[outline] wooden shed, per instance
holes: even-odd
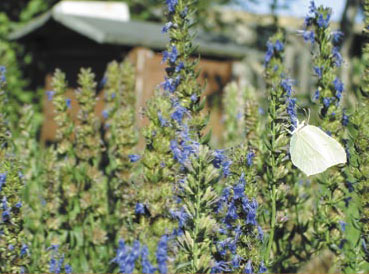
[[[168,39],[167,35],[162,33],[162,24],[130,20],[126,21],[81,15],[62,13],[56,7],[30,22],[10,35],[10,40],[15,40],[22,44],[33,57],[33,63],[26,68],[25,74],[31,81],[31,88],[45,87],[45,91],[50,89],[50,77],[57,67],[65,72],[71,89],[76,87],[76,78],[80,67],[91,67],[99,82],[102,78],[108,63],[114,60],[121,60],[128,56],[136,66],[137,117],[146,100],[152,95],[155,88],[163,81],[165,73],[164,66],[161,62],[162,57],[161,51],[165,49]],[[233,64],[247,55],[251,55],[256,51],[238,45],[229,39],[208,33],[199,33],[194,43],[198,46],[196,54],[201,56],[199,67],[201,71],[200,81],[207,82],[205,94],[214,101],[218,101],[225,84],[231,80]],[[52,141],[55,135],[56,125],[53,119],[53,105],[43,97],[45,118],[41,135],[42,141]],[[215,135],[221,135],[220,112],[215,110],[211,118],[211,126]],[[103,100],[100,99],[95,111],[100,117],[103,109]],[[144,124],[143,120],[137,119],[140,127]],[[73,92],[69,91],[72,102],[73,108]],[[101,93],[96,95],[102,97]]]

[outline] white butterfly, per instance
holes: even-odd
[[[347,156],[345,151],[341,144],[317,127],[309,125],[304,121],[299,123],[293,132],[290,142],[290,152],[292,163],[308,176],[320,173],[333,166],[346,163]]]

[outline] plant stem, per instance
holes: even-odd
[[[269,263],[269,259],[271,256],[271,251],[274,238],[275,229],[276,221],[276,188],[274,183],[272,186],[271,195],[272,201],[272,213],[271,222],[270,224],[271,228],[270,235],[268,241],[267,252],[266,250],[264,261],[268,263]]]

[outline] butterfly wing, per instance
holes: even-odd
[[[290,151],[292,163],[301,170],[308,176],[320,173],[332,166],[343,163],[346,163],[346,153],[342,146],[334,139],[315,126],[307,125],[293,135],[290,144]]]

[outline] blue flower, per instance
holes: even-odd
[[[6,80],[5,73],[6,75],[6,67],[4,66],[0,66],[0,77],[1,75],[0,79],[0,83],[3,82],[7,81]]]
[[[213,162],[212,162],[215,168],[219,168],[221,167],[221,163],[225,160],[224,150],[216,149],[218,150],[215,150],[214,154],[214,158]]]
[[[140,155],[132,154],[127,156],[129,157],[131,163],[138,162],[136,161],[140,160],[141,156]]]
[[[315,33],[312,31],[304,31],[303,36],[304,41],[307,42],[311,42],[309,43],[314,44],[315,40]]]
[[[145,214],[145,205],[141,203],[136,203],[135,210],[135,214]]]
[[[64,267],[64,268],[66,274],[71,274],[72,272],[72,267],[68,264],[67,263]]]
[[[192,94],[190,98],[192,102],[196,102],[198,98],[199,97],[195,94]]]
[[[28,252],[28,245],[24,244],[23,243],[20,251],[20,256],[23,256],[27,254]]]
[[[16,203],[15,207],[20,208],[22,207],[22,202],[20,201]]]
[[[226,215],[226,219],[230,220],[234,220],[238,219],[237,209],[234,201],[231,201],[228,207],[228,210]]]
[[[313,100],[318,100],[320,97],[320,93],[318,89],[317,89],[314,94]]]
[[[175,103],[174,107],[174,111],[171,115],[171,118],[177,122],[177,123],[181,125],[184,115],[188,113],[188,110],[184,107],[179,104],[180,103]]]
[[[230,169],[232,162],[232,161],[227,159],[227,160],[222,163],[223,175],[225,178],[229,176],[230,174]]]
[[[340,228],[342,232],[345,232],[346,228],[346,223],[345,222],[340,220],[339,222]]]
[[[167,61],[169,57],[169,52],[168,51],[164,51],[163,53],[162,62],[163,63]]]
[[[55,93],[54,91],[46,91],[46,94],[49,102],[50,101],[52,100]]]
[[[177,49],[176,46],[172,46],[172,48],[171,52],[169,56],[169,60],[173,63],[176,62],[177,59],[179,54]]]
[[[146,245],[142,248],[141,253],[141,259],[142,269],[142,273],[154,273],[156,270],[156,268],[151,264],[149,259],[148,257],[149,253],[148,248]]]
[[[349,121],[349,116],[344,113],[343,114],[342,119],[341,124],[342,122],[342,125],[346,127],[348,125]]]
[[[237,254],[237,255],[234,256],[231,262],[232,266],[232,267],[236,269],[240,267],[240,263],[242,259],[242,257]]]
[[[336,96],[339,101],[342,97],[342,94],[344,90],[344,86],[341,80],[340,80],[337,76],[333,82],[334,87],[336,91]]]
[[[161,127],[166,127],[168,125],[168,121],[162,117],[162,115],[160,111],[158,111],[158,117]]]
[[[320,28],[326,28],[328,27],[331,15],[330,11],[329,13],[328,13],[326,18],[324,18],[323,14],[319,14],[318,18],[317,23]]]
[[[183,207],[179,210],[175,210],[177,211],[170,210],[170,215],[171,213],[172,218],[174,218],[178,220],[178,226],[181,228],[183,228],[185,225],[189,217],[189,216],[186,212],[184,208]]]
[[[6,183],[7,174],[5,173],[0,173],[0,193],[2,190],[2,188],[5,183]]]
[[[243,273],[250,274],[254,273],[253,272],[252,263],[251,265],[251,260],[248,260],[248,261],[245,268]]]
[[[211,273],[221,273],[230,271],[228,263],[224,261],[216,261],[214,265],[211,270]]]
[[[175,9],[178,3],[178,0],[166,0],[167,8],[168,6],[168,11],[171,13],[175,12]]]
[[[222,168],[224,177],[228,177],[230,173],[230,169],[232,162],[232,161],[227,158],[224,154],[224,150],[219,150],[219,149],[214,151],[214,158],[213,162],[212,162],[215,168]]]
[[[337,45],[338,44],[341,42],[344,35],[343,32],[336,30],[338,31],[333,31],[332,34],[332,40],[333,44]]]
[[[9,220],[10,218],[10,212],[7,202],[7,198],[4,196],[2,200],[2,208],[3,210],[2,215],[2,219],[4,222]]]
[[[171,51],[172,52],[164,51],[163,54],[162,62],[164,62],[168,60],[173,63],[177,60],[179,54],[177,49],[176,46],[172,46]]]
[[[188,12],[188,7],[186,6],[181,12],[180,14],[182,18],[185,18],[187,16]]]
[[[310,1],[309,9],[309,13],[311,14],[315,14],[317,11],[317,9],[314,1],[312,1],[314,0]]]
[[[326,97],[324,98],[323,99],[323,105],[327,108],[328,108],[331,102],[331,98]]]
[[[278,53],[279,52],[282,51],[284,48],[284,46],[282,42],[278,40],[277,40],[274,47]]]
[[[290,79],[282,79],[281,84],[281,85],[283,89],[287,94],[287,96],[291,96],[293,89],[292,84],[292,80]]]
[[[177,66],[176,65],[175,72],[178,72],[176,73],[180,72],[184,67],[184,62],[182,61],[181,60]]]
[[[245,209],[244,202],[243,204],[243,208],[244,210],[247,209],[247,213],[246,222],[248,224],[257,225],[256,217],[256,213],[258,206],[257,202],[254,198],[252,201],[253,202],[248,202]]]
[[[244,173],[242,173],[240,179],[239,178],[239,183],[237,185],[233,187],[233,191],[234,195],[233,198],[236,200],[242,198],[244,195],[245,188],[245,184]]]
[[[314,68],[313,68],[315,73],[318,77],[320,79],[322,78],[323,66],[319,67],[318,66],[314,66]]]
[[[119,242],[119,246],[118,248],[116,257],[113,260],[113,262],[117,263],[120,269],[121,274],[122,273],[132,273],[134,269],[136,260],[138,259],[139,255],[140,243],[136,240],[133,245],[133,246],[130,251],[125,245],[124,240],[120,240]]]
[[[296,105],[296,99],[294,98],[288,98],[287,101],[287,112],[290,117],[291,122],[294,127],[298,126],[297,125],[297,120]]]
[[[8,246],[8,250],[12,251],[13,249],[14,251],[14,245],[10,244]]]
[[[334,60],[334,64],[338,67],[340,67],[343,61],[342,55],[340,54],[339,49],[338,47],[333,47],[332,52],[332,56]]]
[[[273,42],[272,44],[269,40],[267,43],[267,50],[264,61],[264,62],[265,67],[270,61],[274,54],[274,47]]]
[[[50,259],[49,264],[49,272],[52,273],[56,273],[57,263],[56,258],[55,260],[54,256]]]
[[[106,119],[109,117],[109,113],[108,110],[104,110],[103,109],[102,114],[105,120]]]
[[[168,237],[167,235],[163,235],[160,239],[156,252],[156,258],[158,266],[158,269],[160,273],[167,273],[167,263],[166,265],[167,259],[167,247]]]
[[[264,273],[267,271],[267,267],[266,269],[264,262],[262,260],[259,267],[259,272],[257,273]]]
[[[264,233],[260,225],[257,226],[258,234],[258,239],[261,241],[263,241],[264,237]]]
[[[163,28],[162,31],[162,33],[167,33],[171,27],[173,27],[174,24],[171,22],[167,22]]]
[[[181,79],[179,75],[174,79],[165,77],[165,82],[164,80],[163,86],[164,90],[168,91],[172,93],[175,91],[179,84]]]
[[[2,212],[2,219],[4,222],[9,220],[10,218],[10,211],[8,210],[6,210]]]
[[[71,106],[71,99],[68,98],[66,99],[65,100],[67,108],[69,108],[70,110]]]
[[[61,272],[64,261],[64,255],[63,255],[59,258],[57,266],[55,273],[59,273]]]

